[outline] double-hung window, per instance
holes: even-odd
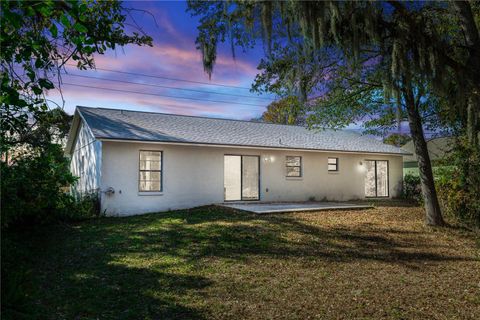
[[[160,151],[140,151],[139,164],[139,192],[162,192],[162,157],[163,153]]]
[[[328,171],[333,172],[339,171],[338,164],[338,158],[333,157],[329,157],[328,160]]]
[[[300,156],[287,156],[286,159],[286,176],[289,177],[301,177],[302,175],[302,160]]]

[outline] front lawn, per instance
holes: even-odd
[[[106,218],[73,225],[64,225],[13,235],[2,234],[2,279],[7,279],[7,287],[18,286],[18,292],[2,292],[3,318],[76,319],[306,319],[379,319],[478,319],[480,315],[480,254],[478,234],[455,227],[435,229],[423,226],[422,209],[413,207],[393,206],[360,211],[332,211],[267,215],[260,216],[211,207],[125,218]]]

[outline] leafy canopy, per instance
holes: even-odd
[[[270,123],[293,125],[303,125],[305,122],[305,109],[296,96],[290,96],[277,101],[273,102],[267,106],[267,110],[262,114],[261,119],[262,121]]]
[[[129,44],[144,45],[152,45],[152,40],[149,36],[136,32],[129,34],[125,32],[127,16],[130,12],[118,1],[1,1],[1,8],[0,59],[2,73],[0,81],[1,89],[1,123],[1,142],[3,150],[13,145],[34,126],[38,117],[48,109],[45,92],[55,87],[53,79],[60,77],[61,68],[72,59],[79,69],[94,68],[94,54],[102,54],[111,49]]]
[[[80,70],[94,68],[94,54],[104,54],[107,50],[130,44],[141,45],[152,45],[152,39],[143,33],[134,31],[130,34],[125,31],[129,24],[127,19],[131,10],[126,8],[118,1],[56,1],[1,1],[0,59],[1,69],[0,121],[1,181],[1,228],[5,228],[50,222],[69,218],[91,216],[94,211],[87,201],[78,201],[66,192],[67,187],[77,181],[70,171],[70,162],[65,156],[61,145],[69,131],[71,118],[62,108],[48,109],[46,93],[55,87],[55,81],[60,89],[62,69],[67,62],[73,61]]]
[[[395,133],[391,134],[383,140],[384,143],[400,147],[404,145],[408,142],[411,141],[411,137],[405,134],[404,134]]]
[[[218,43],[229,39],[232,45],[248,49],[259,39],[265,44],[268,63],[261,64],[266,73],[258,79],[266,90],[281,91],[296,82],[299,92],[314,93],[326,77],[319,76],[330,63],[318,63],[319,59],[334,60],[348,75],[362,81],[362,70],[369,59],[376,56],[377,81],[385,102],[400,105],[402,94],[412,100],[411,88],[429,88],[429,94],[448,101],[450,116],[459,115],[465,122],[467,101],[472,97],[477,100],[480,93],[480,42],[479,37],[480,5],[473,2],[408,2],[386,1],[379,2],[365,1],[267,1],[263,2],[245,1],[211,2],[189,1],[189,10],[200,17],[199,34],[197,40],[198,48],[202,51],[205,70],[209,74],[213,71]],[[301,61],[306,61],[314,67],[303,71]],[[419,90],[415,95],[418,100],[425,98]],[[292,81],[293,70],[301,70]],[[286,58],[292,64],[278,63]],[[277,65],[284,70],[274,70]],[[254,88],[262,87],[257,84]]]

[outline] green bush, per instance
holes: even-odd
[[[414,202],[419,204],[423,202],[421,186],[420,177],[417,175],[410,174],[406,174],[404,177],[403,186],[403,198]]]
[[[23,225],[47,223],[55,219],[61,205],[69,201],[69,195],[62,190],[65,186],[75,182],[74,176],[70,173],[68,160],[64,156],[60,145],[51,144],[40,150],[30,151],[23,154],[16,154],[15,160],[9,164],[2,161],[1,166],[1,173],[2,177],[1,186],[2,195],[1,199],[2,213],[2,227],[8,227],[14,225]]]
[[[445,215],[455,218],[465,223],[480,226],[480,150],[469,147],[464,139],[459,138],[448,160],[449,163],[454,164],[450,167],[445,167],[436,173],[436,184],[439,200]]]
[[[435,184],[439,201],[443,214],[469,225],[473,225],[480,226],[480,151],[478,147],[472,147],[468,142],[465,137],[459,136],[448,156],[440,161],[440,166],[436,167],[434,171]],[[420,182],[420,178],[415,175],[407,174],[404,178],[403,194],[404,198],[418,202],[422,202],[422,196]]]
[[[64,190],[77,180],[70,172],[69,160],[64,155],[61,146],[56,144],[50,144],[39,149],[16,155],[15,159],[12,163],[1,162],[1,228],[45,224],[60,220],[68,220],[89,217],[98,216],[98,197],[94,195],[89,195],[76,199]]]
[[[91,192],[87,193],[84,193],[76,197],[69,197],[69,200],[62,209],[60,216],[62,219],[71,220],[82,220],[82,219],[99,217],[103,215],[100,211],[100,200],[98,192]]]

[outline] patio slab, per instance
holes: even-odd
[[[296,212],[309,211],[335,210],[354,209],[364,209],[373,208],[373,205],[363,204],[358,204],[347,202],[306,202],[304,203],[288,202],[276,203],[226,203],[218,204],[221,206],[259,214],[274,213]]]

